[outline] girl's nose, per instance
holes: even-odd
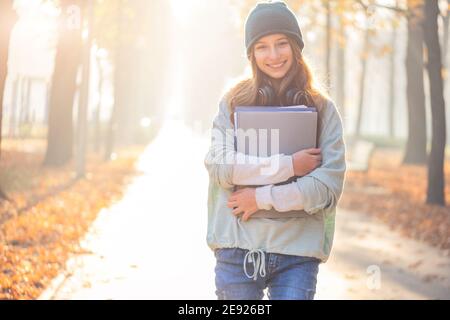
[[[270,58],[273,59],[277,59],[279,55],[279,52],[276,46],[274,47],[272,47],[270,51]]]

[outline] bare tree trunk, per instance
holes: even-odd
[[[134,102],[137,84],[136,81],[136,74],[140,72],[137,65],[137,47],[129,38],[127,32],[127,15],[119,8],[118,19],[118,36],[117,45],[115,49],[114,66],[114,102],[113,113],[111,120],[109,137],[107,153],[112,153],[116,145],[124,146],[132,144],[135,135],[137,123],[136,118],[137,107]],[[137,1],[132,2],[124,0],[119,0],[119,7],[123,8],[130,7],[130,10],[136,10]]]
[[[31,93],[33,82],[32,78],[25,78],[25,90],[24,111],[23,121],[27,126],[30,122],[31,116]]]
[[[29,134],[30,116],[30,103],[31,85],[32,81],[29,77],[23,76],[21,83],[21,88],[20,92],[21,98],[19,118],[19,135],[21,139],[26,138]]]
[[[390,138],[394,138],[395,131],[394,124],[394,113],[396,102],[395,98],[396,96],[396,64],[395,60],[397,51],[397,31],[396,24],[397,23],[393,22],[392,35],[391,47],[392,51],[390,57],[390,72],[389,70],[390,77],[389,82],[390,80],[389,104],[388,122],[389,126],[389,134]]]
[[[449,66],[447,58],[448,56],[448,47],[449,39],[450,19],[450,0],[448,0],[448,7],[445,18],[444,19],[444,23],[443,42],[443,49],[442,54],[444,67],[448,68]]]
[[[119,78],[119,73],[117,67],[118,62],[121,58],[120,56],[121,54],[119,49],[116,49],[114,61],[114,97],[115,97],[113,106],[111,112],[105,143],[105,149],[104,160],[106,161],[110,160],[115,146],[116,141],[118,114],[119,102],[117,98],[117,91],[120,83]]]
[[[337,59],[337,65],[336,96],[336,100],[342,116],[344,122],[345,122],[346,116],[345,100],[346,98],[346,88],[345,84],[346,80],[346,52],[345,45],[346,33],[343,17],[340,17],[340,38],[338,42]]]
[[[18,105],[19,85],[21,81],[21,76],[16,76],[18,77],[13,80],[12,81],[12,90],[11,105],[9,119],[10,117],[9,124],[9,131],[8,133],[9,137],[15,137],[17,132],[17,117],[16,115],[18,107]]]
[[[13,0],[4,0],[0,2],[0,157],[1,155],[2,127],[3,109],[4,92],[8,68],[7,69],[9,46],[11,33],[15,20],[15,13],[13,9]],[[11,201],[4,190],[0,186],[0,200]]]
[[[109,161],[112,155],[116,141],[117,130],[117,126],[120,104],[121,104],[119,91],[121,88],[122,83],[120,66],[123,59],[122,41],[123,41],[122,35],[124,27],[124,19],[122,10],[123,6],[123,0],[118,0],[118,27],[117,31],[118,37],[115,49],[114,56],[114,104],[111,112],[107,135],[105,142],[105,149],[104,160]]]
[[[332,31],[331,6],[330,0],[326,1],[326,15],[327,19],[326,30],[326,73],[326,80],[327,90],[330,90],[331,86],[331,77],[330,79],[331,71],[331,57],[332,35]]]
[[[85,176],[85,160],[87,145],[88,126],[87,125],[88,120],[87,117],[87,113],[89,101],[90,68],[90,64],[92,40],[93,22],[92,24],[93,12],[93,1],[86,1],[83,8],[85,13],[86,21],[86,25],[89,31],[88,36],[83,46],[82,79],[80,94],[78,117],[78,128],[77,132],[78,136],[77,142],[76,169],[78,178],[81,178]]]
[[[427,67],[429,76],[432,122],[432,142],[430,156],[428,164],[428,178],[427,203],[445,206],[445,195],[444,190],[445,186],[444,179],[444,156],[446,140],[445,104],[443,92],[442,64],[440,47],[438,29],[438,19],[439,9],[437,0],[426,0],[425,5],[424,36],[426,45],[428,51],[428,58]]]
[[[424,81],[423,66],[424,62],[423,51],[423,30],[422,26],[423,14],[423,6],[415,6],[413,0],[409,0],[408,23],[408,38],[406,62],[407,84],[408,127],[408,136],[403,164],[425,164],[427,159],[427,154],[426,145],[427,141],[426,124]]]
[[[44,165],[49,166],[58,166],[66,164],[73,157],[73,111],[75,94],[77,89],[77,73],[80,65],[82,44],[81,29],[81,0],[67,0],[62,3],[62,7],[59,36],[50,96],[50,102],[47,141],[47,148]],[[73,23],[69,21],[76,21]]]
[[[357,138],[361,136],[361,127],[362,117],[364,110],[363,110],[365,99],[365,88],[367,73],[367,65],[369,56],[370,36],[370,29],[367,27],[365,31],[363,51],[362,54],[362,68],[361,73],[360,88],[359,103],[357,120],[356,127],[355,135]]]
[[[2,130],[3,108],[4,91],[7,74],[7,70],[8,56],[10,37],[11,33],[15,20],[15,13],[13,9],[13,0],[4,0],[0,2],[0,157],[1,155],[1,146]]]
[[[100,117],[102,104],[103,86],[104,81],[103,68],[102,63],[100,57],[96,56],[96,61],[98,69],[99,79],[97,88],[98,92],[99,98],[95,112],[94,119],[94,151],[98,153],[100,151],[101,137],[101,124]]]

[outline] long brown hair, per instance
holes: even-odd
[[[282,80],[279,90],[276,94],[279,97],[283,97],[288,89],[294,87],[302,92],[302,104],[311,107],[316,107],[320,115],[323,108],[324,108],[329,97],[318,88],[314,86],[314,79],[311,69],[303,56],[300,48],[296,41],[286,35],[293,51],[294,62],[290,69]],[[235,106],[256,106],[261,104],[259,100],[258,89],[262,87],[270,79],[258,68],[254,54],[254,45],[250,48],[249,57],[252,68],[253,77],[242,81],[229,90],[225,97],[227,104],[229,108],[232,122],[233,124],[233,117]]]

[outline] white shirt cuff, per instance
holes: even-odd
[[[282,168],[286,168],[288,178],[286,180],[294,176],[295,176],[294,168],[293,163],[293,159],[292,155],[284,155],[282,158],[281,162],[282,162],[281,166]]]
[[[272,185],[269,185],[265,186],[256,188],[255,193],[256,198],[257,206],[260,210],[270,210],[272,207],[272,198],[271,193]]]
[[[261,158],[240,154],[238,154],[237,162],[233,167],[232,181],[234,185],[256,185],[263,186],[283,182],[294,176],[294,170],[292,156],[281,154],[265,158]]]

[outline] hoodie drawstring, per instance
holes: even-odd
[[[261,277],[265,277],[266,273],[265,266],[265,254],[263,250],[258,249],[256,250],[250,250],[246,255],[244,259],[244,271],[247,277],[256,281],[259,273]],[[253,266],[254,270],[252,275],[249,275],[247,271],[247,260],[249,264],[253,262]],[[256,259],[255,257],[256,254]]]

